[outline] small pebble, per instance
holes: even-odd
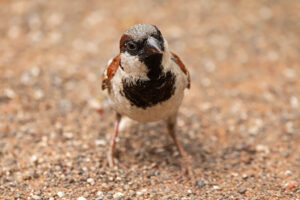
[[[290,122],[290,121],[285,124],[285,129],[287,133],[292,134],[294,133],[294,126],[293,122]]]
[[[69,139],[73,138],[73,135],[75,135],[71,132],[64,132],[63,135],[65,138]]]
[[[162,197],[162,200],[167,200],[172,199],[172,195],[168,194],[170,195],[166,195]]]
[[[91,109],[100,109],[101,108],[101,104],[100,104],[99,100],[98,100],[94,98],[93,98],[88,101],[90,102],[88,102]]]
[[[220,187],[215,185],[214,187],[213,185],[213,189],[216,190],[220,190]]]
[[[43,98],[44,96],[44,94],[42,90],[38,90],[34,91],[34,99],[39,100]]]
[[[32,199],[37,200],[41,199],[41,197],[37,195],[32,195],[32,197],[31,195]]]
[[[197,182],[197,186],[199,187],[203,187],[205,185],[202,179],[199,179]]]
[[[203,63],[205,65],[203,65],[205,69],[209,72],[211,72],[215,71],[216,66],[215,65],[213,61],[207,60]]]
[[[24,72],[21,77],[21,81],[20,79],[21,83],[23,83],[25,85],[29,85],[30,84],[31,76],[28,72]]]
[[[40,72],[40,71],[39,67],[33,67],[30,71],[30,73],[33,74],[31,75],[35,77],[39,76]]]
[[[244,180],[248,178],[248,175],[247,174],[243,174],[242,177]]]
[[[143,189],[141,190],[136,192],[137,196],[140,196],[147,192],[147,189]]]
[[[86,200],[86,198],[84,197],[78,197],[77,200]]]
[[[10,99],[12,99],[16,97],[16,93],[11,89],[10,88],[6,88],[4,91],[5,96]]]
[[[290,97],[290,105],[294,108],[298,108],[299,107],[298,98],[294,96]]]
[[[232,176],[236,177],[240,174],[234,172],[230,174],[232,174]]]
[[[33,163],[37,163],[38,159],[36,155],[32,155],[30,159],[31,162]]]
[[[268,146],[262,145],[257,145],[256,147],[256,151],[259,152],[265,153],[268,154],[270,152]]]
[[[285,175],[291,175],[293,173],[289,170],[286,170],[285,173]]]
[[[295,181],[290,181],[290,182],[284,185],[284,189],[293,190],[297,187],[298,183]]]
[[[106,145],[106,141],[102,139],[97,139],[95,142],[96,145],[99,146],[105,146]]]
[[[283,73],[287,78],[291,79],[296,77],[296,74],[294,70],[289,68],[288,68],[286,69],[285,69]]]
[[[116,200],[120,199],[124,196],[123,193],[119,192],[115,193],[113,196],[114,200]]]
[[[128,196],[132,196],[131,197],[135,195],[135,192],[133,190],[129,190],[128,194],[130,195]]]
[[[103,198],[104,196],[103,192],[102,191],[98,191],[97,194],[98,199],[99,198]]]
[[[94,179],[92,178],[88,178],[87,181],[89,184],[94,185],[95,183]]]
[[[238,191],[240,194],[244,194],[247,190],[245,187],[241,187]]]
[[[60,191],[61,192],[57,192],[58,197],[63,197],[64,193]]]

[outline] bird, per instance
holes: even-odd
[[[120,53],[109,61],[102,75],[102,90],[107,90],[109,102],[116,113],[116,120],[114,132],[110,140],[107,156],[108,163],[111,168],[115,165],[115,159],[114,155],[116,146],[116,138],[118,137],[119,127],[122,116],[126,116],[138,122],[151,122],[165,120],[167,125],[168,133],[174,141],[181,156],[184,160],[188,160],[187,155],[178,140],[176,133],[176,124],[179,108],[183,99],[185,89],[189,89],[191,84],[190,75],[187,69],[181,60],[176,54],[169,50],[168,43],[157,26],[148,24],[136,24],[125,31],[121,37],[120,42]]]

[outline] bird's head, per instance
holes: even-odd
[[[148,76],[148,78],[154,78],[159,75],[162,70],[162,64],[164,56],[167,51],[167,44],[158,28],[156,26],[147,24],[138,24],[131,27],[125,31],[121,38],[120,43],[121,65],[122,69],[129,75],[142,77],[143,76]]]

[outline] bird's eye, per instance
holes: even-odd
[[[132,51],[137,49],[137,45],[136,44],[132,42],[128,42],[126,46],[127,46],[128,49]]]

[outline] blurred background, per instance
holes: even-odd
[[[300,3],[295,0],[227,1],[185,0],[138,1],[32,0],[0,0],[0,199],[24,198],[40,199],[52,197],[56,199],[86,198],[113,199],[134,198],[147,199],[215,199],[248,198],[256,199],[273,198],[295,199],[299,195],[300,165],[300,111],[299,107],[300,91]],[[105,98],[101,91],[101,74],[108,60],[119,53],[119,38],[125,30],[136,23],[148,23],[157,25],[169,43],[170,48],[179,55],[191,73],[192,87],[187,93],[180,111],[178,126],[179,138],[187,152],[193,157],[196,182],[187,181],[184,177],[179,177],[181,160],[173,143],[167,136],[164,123],[148,124],[136,124],[122,131],[117,145],[118,155],[122,169],[109,169],[106,165],[106,142],[113,130],[114,114],[101,100]],[[99,109],[103,111],[102,117],[98,113]]]

